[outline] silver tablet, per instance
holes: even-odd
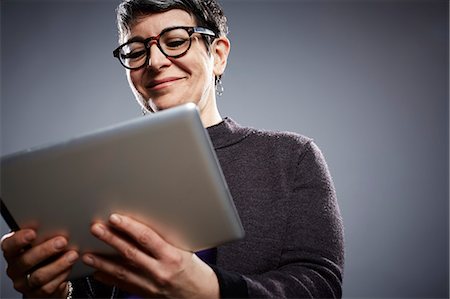
[[[155,229],[174,245],[193,251],[209,248],[243,237],[244,232],[211,143],[194,104],[186,104],[52,145],[28,150],[2,157],[1,162],[1,183],[2,215],[12,229],[36,228],[40,237],[47,238],[56,234],[68,235],[70,245],[84,252],[113,253],[112,249],[90,235],[90,225],[94,219],[106,220],[113,211],[130,215],[144,222],[151,221],[162,225]],[[88,274],[92,270],[78,261],[72,272],[72,277]]]

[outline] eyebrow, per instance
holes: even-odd
[[[146,38],[143,37],[138,35],[139,36],[135,36],[130,39],[129,39],[124,43],[137,42],[143,42]],[[198,25],[176,25],[174,26],[170,26],[162,29],[159,34],[164,31],[175,28],[184,27],[195,27]]]
[[[127,40],[125,43],[126,45],[126,43],[137,42],[142,42],[146,39],[141,36],[134,36],[136,37],[132,37],[132,38]]]

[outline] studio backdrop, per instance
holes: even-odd
[[[224,93],[218,100],[221,112],[242,124],[266,129],[294,131],[313,138],[324,153],[334,180],[345,227],[346,263],[344,277],[344,298],[448,298],[448,179],[448,1],[427,0],[419,1],[223,1],[222,3],[228,17],[232,47],[227,69],[223,77]],[[67,138],[109,125],[140,116],[140,110],[131,93],[123,69],[112,55],[112,50],[117,47],[115,8],[120,1],[56,0],[1,0],[1,155]],[[5,262],[1,259],[1,298],[21,298],[6,275]],[[1,219],[1,234],[10,230]]]

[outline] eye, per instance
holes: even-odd
[[[121,53],[121,59],[125,60],[126,59],[137,59],[141,58],[141,57],[146,55],[146,51],[144,50],[137,50],[139,51],[135,51],[128,53]]]
[[[145,45],[141,42],[133,42],[128,44],[127,44],[122,47],[120,53],[120,58],[123,60],[128,60],[126,59],[132,60],[139,59],[145,56],[146,56],[146,50]]]
[[[173,39],[164,41],[165,45],[165,47],[172,49],[179,48],[185,45],[188,41],[187,39],[177,38],[178,39]]]

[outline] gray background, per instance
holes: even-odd
[[[334,179],[345,224],[346,260],[343,295],[348,298],[414,298],[448,298],[448,132],[448,1],[222,1],[229,20],[232,50],[224,79],[225,93],[219,100],[220,111],[243,124],[262,128],[295,131],[314,138],[326,157]],[[140,112],[127,85],[124,72],[111,54],[117,43],[114,11],[117,1],[2,1],[1,7],[1,155],[32,146],[55,141],[138,116]],[[18,297],[2,269],[0,297]],[[7,226],[2,221],[1,232],[7,232]]]

